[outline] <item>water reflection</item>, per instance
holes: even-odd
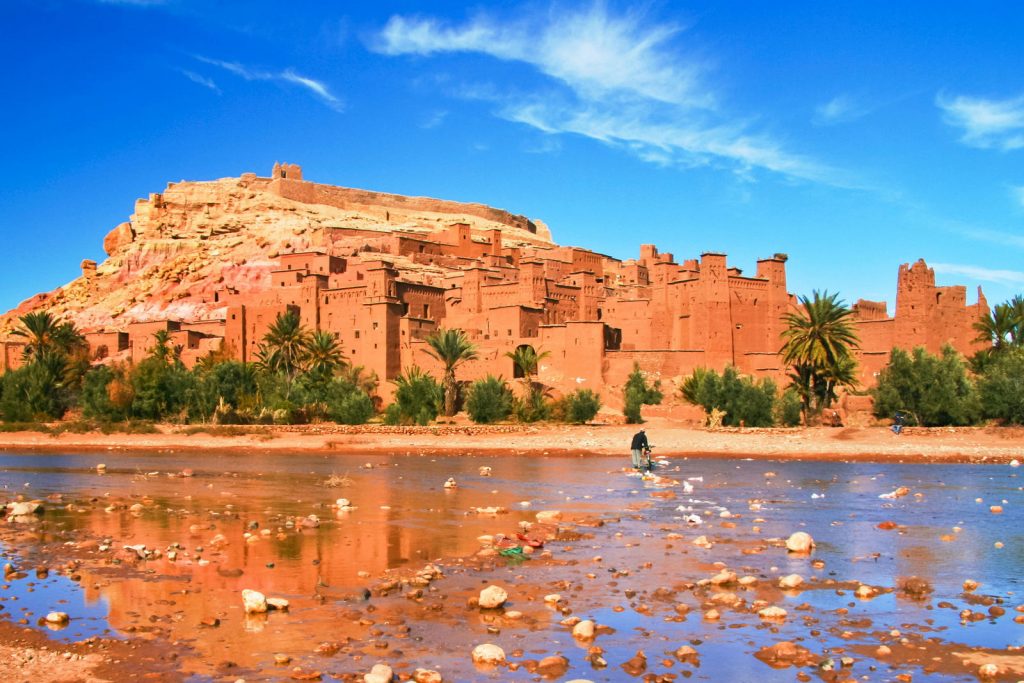
[[[560,651],[571,660],[570,674],[593,680],[622,680],[619,664],[644,648],[654,671],[664,653],[697,638],[703,666],[673,665],[698,680],[792,680],[793,672],[771,670],[751,656],[761,645],[802,638],[815,653],[850,646],[843,620],[869,620],[860,637],[917,624],[951,642],[1002,648],[1021,644],[1021,628],[1007,617],[960,626],[961,582],[968,577],[983,581],[981,593],[1015,601],[1021,551],[1020,481],[1009,467],[795,462],[673,461],[666,474],[680,481],[693,477],[694,492],[661,493],[619,471],[625,461],[611,458],[351,457],[308,455],[216,455],[108,454],[0,455],[0,483],[9,498],[18,493],[42,499],[60,494],[36,525],[5,525],[3,539],[31,563],[61,554],[64,543],[78,544],[80,582],[56,575],[31,587],[28,579],[11,581],[3,594],[9,617],[25,609],[37,618],[58,603],[73,619],[52,637],[74,639],[110,628],[116,633],[186,642],[197,652],[182,663],[186,671],[213,676],[225,661],[273,672],[274,653],[286,653],[302,666],[335,673],[367,670],[378,659],[400,666],[435,666],[453,680],[528,680],[527,672],[478,673],[467,654],[478,642],[494,642],[529,659]],[[553,558],[481,567],[462,564],[478,550],[481,534],[512,533],[542,509],[561,509],[567,516],[601,518],[608,524],[576,528],[583,535],[552,544]],[[793,615],[780,625],[766,626],[752,613],[726,611],[717,624],[701,620],[701,601],[683,588],[716,572],[713,561],[761,579],[758,589],[741,593],[748,603],[763,596]],[[852,593],[820,588],[781,594],[772,586],[777,576],[788,574],[893,587],[899,577],[918,575],[935,585],[934,599],[921,604],[889,593],[868,601],[854,600]],[[592,671],[583,649],[558,622],[565,617],[538,599],[550,591],[565,594],[574,613],[616,629],[598,639],[610,668]],[[437,561],[447,575],[417,596],[362,600],[359,593],[389,571],[417,569]],[[464,607],[485,581],[508,585],[518,621]],[[817,540],[821,570],[765,541],[805,529]],[[291,600],[290,611],[245,616],[239,596],[244,587]],[[684,620],[673,621],[673,602],[688,602],[694,611]],[[327,488],[322,483],[334,473],[352,480],[345,488]],[[143,560],[123,546],[144,546],[161,556]],[[878,496],[903,485],[913,493],[891,501]],[[357,509],[340,513],[331,505],[337,497],[348,498]],[[473,508],[505,508],[504,515],[477,515]],[[676,592],[670,601],[652,597],[657,587]],[[690,542],[704,534],[714,546],[706,551]],[[700,514],[704,524],[691,528],[683,519],[689,514]],[[939,673],[917,674],[914,680],[950,680]],[[958,610],[932,608],[940,599],[956,602]],[[479,466],[491,466],[493,477],[480,477]],[[1002,516],[988,512],[995,502],[1005,507]],[[442,487],[450,476],[459,483],[453,490]],[[897,529],[877,529],[890,520]]]

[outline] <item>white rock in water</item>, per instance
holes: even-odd
[[[457,483],[453,477],[449,477],[444,484],[444,488],[449,489],[457,487]]]
[[[268,603],[265,595],[257,591],[249,589],[243,589],[242,594],[242,598],[246,613],[250,614],[255,613],[265,613],[268,609]]]
[[[562,515],[561,511],[555,510],[547,510],[536,513],[536,522],[543,524],[555,524],[562,520]]]
[[[472,652],[472,659],[475,664],[494,665],[504,663],[506,659],[505,653],[502,648],[492,644],[482,644],[475,647]]]
[[[774,606],[769,606],[759,611],[758,615],[761,619],[768,620],[782,620],[786,618],[787,614],[786,610],[780,607]]]
[[[443,677],[439,672],[432,670],[420,668],[417,668],[413,673],[412,679],[414,683],[443,683]]]
[[[795,532],[786,540],[786,547],[789,552],[798,553],[809,553],[815,547],[815,543],[811,535],[805,532]]]
[[[980,678],[984,680],[993,679],[999,675],[1000,671],[999,667],[993,663],[985,663],[979,669],[978,674]]]
[[[574,638],[585,640],[594,639],[596,626],[594,621],[587,619],[579,622],[573,627],[572,634]]]
[[[339,508],[343,508],[350,507],[351,504],[348,498],[338,498],[335,502],[335,506]]]
[[[482,477],[490,477],[492,473],[492,468],[488,466],[481,466],[479,469],[479,475]]]
[[[389,683],[393,680],[394,674],[392,668],[385,664],[379,663],[372,666],[370,673],[364,675],[364,683]]]
[[[1020,462],[1016,459],[1014,459],[1008,464],[1012,467],[1020,467]]]
[[[39,503],[31,502],[15,502],[7,504],[8,514],[13,517],[26,516],[40,512],[42,512],[42,507]]]
[[[508,598],[507,591],[496,585],[490,585],[480,592],[478,605],[482,608],[487,609],[493,609],[501,607],[505,603]]]
[[[283,598],[266,598],[266,602],[268,609],[283,611],[287,611],[290,604],[288,600]]]
[[[779,587],[785,589],[794,589],[800,586],[803,582],[803,578],[797,574],[790,574],[779,579]]]
[[[47,614],[45,618],[45,622],[52,624],[64,624],[68,623],[70,619],[68,613],[54,611]]]

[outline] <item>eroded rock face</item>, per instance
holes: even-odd
[[[112,256],[133,242],[135,236],[130,222],[123,222],[110,231],[105,238],[103,244],[105,253],[109,256]]]

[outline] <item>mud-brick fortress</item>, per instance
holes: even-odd
[[[116,227],[103,242],[108,258],[101,264],[85,260],[81,277],[56,291],[31,298],[0,321],[0,370],[18,365],[21,345],[7,335],[20,315],[32,310],[50,310],[82,328],[97,362],[139,361],[150,351],[155,331],[168,330],[187,365],[218,349],[247,362],[255,359],[259,344],[278,314],[293,309],[308,328],[333,332],[350,362],[376,372],[385,396],[392,390],[388,382],[413,364],[437,372],[423,339],[440,327],[463,329],[478,347],[479,358],[465,367],[461,378],[472,379],[491,373],[514,378],[514,367],[505,354],[525,344],[546,355],[538,379],[558,393],[586,387],[600,391],[612,406],[633,364],[670,384],[700,366],[720,369],[731,363],[745,373],[785,380],[780,355],[783,314],[797,303],[787,290],[785,254],[759,259],[753,273],[745,274],[718,252],[680,261],[650,245],[640,245],[638,258],[621,260],[582,248],[556,245],[544,223],[486,206],[349,189],[305,181],[298,165],[276,163],[270,178],[250,174],[216,181],[171,183],[165,191],[137,202],[131,220]],[[922,346],[935,353],[947,342],[968,355],[978,347],[972,325],[988,308],[979,288],[976,304],[968,304],[964,286],[936,287],[933,271],[920,261],[899,267],[895,313],[890,317],[885,303],[860,300],[853,305],[859,333],[862,383],[870,387],[892,348]]]

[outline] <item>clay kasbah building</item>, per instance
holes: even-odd
[[[8,336],[21,314],[46,309],[83,329],[97,362],[138,361],[148,353],[157,330],[169,330],[187,366],[221,347],[240,360],[253,361],[264,334],[280,313],[294,309],[308,328],[334,332],[350,362],[376,372],[385,399],[393,388],[389,381],[414,364],[440,375],[436,363],[424,352],[424,338],[439,327],[463,329],[478,348],[479,358],[462,369],[460,379],[474,379],[492,373],[514,378],[513,364],[505,354],[524,344],[549,354],[542,362],[538,379],[558,393],[580,388],[594,388],[614,408],[633,364],[669,385],[701,366],[720,370],[731,363],[744,373],[786,380],[780,357],[782,315],[798,303],[787,289],[785,254],[767,255],[748,270],[729,264],[725,254],[709,253],[679,260],[653,245],[638,245],[638,258],[620,260],[585,248],[557,245],[544,223],[485,206],[343,188],[303,180],[299,165],[275,164],[270,178],[251,174],[209,182],[180,182],[137,202],[134,214],[105,238],[106,262],[83,261],[82,277],[48,294],[37,295],[0,319],[0,370],[18,365],[22,347]],[[895,311],[891,317],[884,302],[858,300],[853,306],[859,335],[861,384],[870,387],[893,347],[924,347],[935,354],[947,342],[966,355],[978,349],[972,325],[988,308],[981,290],[970,304],[964,286],[937,287],[932,269],[920,261],[899,266]]]

